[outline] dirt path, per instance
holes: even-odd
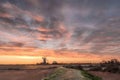
[[[64,73],[61,77],[61,80],[83,80],[85,78],[81,75],[80,71],[72,69],[66,69],[65,75]]]
[[[120,74],[116,74],[107,72],[102,72],[90,71],[91,74],[98,76],[102,78],[102,80],[120,80]]]
[[[79,70],[71,69],[69,69],[61,67],[59,68],[50,76],[45,79],[42,80],[86,80],[84,76],[83,76]]]

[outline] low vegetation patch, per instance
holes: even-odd
[[[84,77],[88,80],[103,80],[99,77],[91,74],[86,71],[82,70],[81,72]]]
[[[65,69],[63,68],[57,68],[54,72],[54,73],[47,77],[42,80],[56,80],[59,76],[65,72]]]

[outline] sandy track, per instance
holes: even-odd
[[[66,73],[60,77],[64,78],[62,79],[65,80],[83,80],[84,78],[80,72],[80,71],[72,69],[67,69]]]

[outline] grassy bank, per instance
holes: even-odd
[[[86,71],[81,70],[83,71],[81,71],[82,75],[87,79],[85,80],[101,80],[103,79],[99,77],[91,74]]]
[[[61,74],[65,73],[65,69],[63,68],[59,68],[55,70],[53,74],[52,74],[48,77],[47,77],[42,80],[57,80],[57,77],[58,79],[60,75],[61,77]]]

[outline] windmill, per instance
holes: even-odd
[[[41,63],[43,64],[47,64],[47,58],[46,57],[42,57],[43,62]]]

